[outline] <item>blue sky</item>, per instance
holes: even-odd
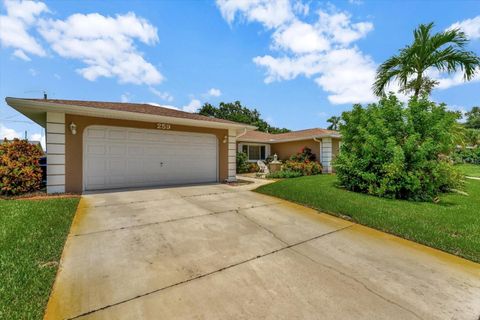
[[[411,41],[413,29],[420,23],[435,22],[437,32],[453,25],[462,28],[472,40],[468,48],[480,55],[480,1],[363,1],[359,0],[327,2],[286,0],[271,2],[262,0],[252,1],[220,0],[212,1],[8,1],[1,3],[0,38],[2,44],[0,54],[0,136],[22,135],[26,129],[31,138],[39,138],[43,133],[42,129],[7,106],[3,100],[4,96],[27,97],[42,97],[42,90],[46,90],[50,98],[157,103],[193,112],[204,102],[216,103],[239,100],[246,106],[257,108],[272,125],[296,130],[314,127],[325,127],[327,118],[350,109],[354,102],[368,103],[375,100],[369,89],[376,66]],[[432,99],[447,103],[452,109],[467,110],[480,103],[480,77],[465,85],[456,75],[433,75],[441,81],[441,88],[434,91]]]

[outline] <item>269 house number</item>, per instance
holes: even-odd
[[[167,123],[157,123],[157,129],[165,130],[169,130],[171,129],[171,125]]]

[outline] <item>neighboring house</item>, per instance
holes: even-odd
[[[78,193],[88,190],[213,182],[232,181],[236,180],[236,136],[257,129],[248,125],[145,104],[63,100],[29,99],[7,97],[6,103],[46,129],[47,171],[47,193],[65,192]]]
[[[273,134],[257,131],[248,131],[244,134],[237,137],[237,151],[247,153],[249,161],[253,162],[266,159],[268,156],[276,154],[280,160],[286,160],[293,154],[298,153],[304,147],[309,147],[316,156],[318,161],[322,162],[323,171],[328,173],[333,172],[332,161],[339,151],[341,138],[341,135],[336,131],[317,128],[302,130],[279,134]]]

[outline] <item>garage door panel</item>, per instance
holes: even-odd
[[[89,127],[85,132],[85,167],[84,178],[86,190],[103,189],[125,187],[135,187],[191,183],[213,182],[217,181],[218,169],[218,141],[214,135],[194,133],[110,127]]]

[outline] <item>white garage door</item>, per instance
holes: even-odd
[[[84,189],[87,190],[181,184],[215,182],[218,174],[217,164],[218,160],[217,139],[215,135],[207,134],[114,127],[93,126],[87,128],[84,133]]]

